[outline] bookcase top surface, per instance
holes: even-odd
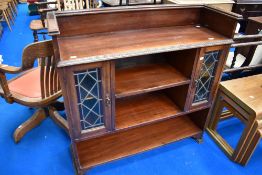
[[[57,67],[61,67],[79,64],[110,60],[121,58],[150,54],[172,51],[194,48],[218,45],[226,44],[230,44],[234,41],[204,27],[196,25],[188,25],[186,26],[180,26],[156,28],[143,29],[139,30],[130,30],[89,35],[65,37],[58,38],[58,42],[60,53],[60,61]]]
[[[188,49],[220,45],[233,44],[232,40],[234,33],[237,20],[241,19],[240,15],[222,10],[214,7],[202,5],[158,5],[154,6],[148,6],[113,8],[84,11],[54,12],[47,14],[47,25],[49,34],[53,36],[55,44],[59,53],[59,57],[58,67],[70,66],[74,65],[97,62],[129,57],[151,54],[167,52]]]

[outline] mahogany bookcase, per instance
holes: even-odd
[[[233,43],[233,37],[237,21],[241,16],[233,13],[221,11],[211,7],[199,5],[195,6],[161,5],[157,6],[126,7],[102,9],[87,11],[48,13],[48,26],[49,34],[52,35],[58,72],[62,88],[72,143],[72,151],[76,168],[78,174],[82,174],[91,167],[148,150],[185,138],[192,137],[201,142],[209,111],[216,93],[230,45]]]

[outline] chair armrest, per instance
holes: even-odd
[[[59,9],[57,8],[42,8],[44,9],[39,9],[38,12],[41,13],[46,13],[52,11],[57,11]]]
[[[9,89],[8,84],[5,73],[4,73],[0,71],[0,95],[7,101],[5,102],[11,103],[15,102],[14,101],[12,97],[12,95]]]
[[[23,71],[21,67],[16,67],[3,64],[0,64],[0,72],[4,73],[5,74],[6,73],[15,74],[19,73]]]
[[[53,4],[57,4],[57,1],[53,1],[51,2],[36,2],[33,4],[39,5],[37,6],[46,5]]]
[[[54,2],[35,2],[34,4],[38,5],[37,6],[38,12],[41,13],[46,13],[50,10],[51,11],[56,11],[57,8],[48,8],[48,5],[55,4],[57,4],[57,1],[52,1]]]

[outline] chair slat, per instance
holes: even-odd
[[[54,84],[55,86],[54,87],[55,91],[58,91],[58,86],[57,79],[58,75],[55,69],[54,76]]]
[[[55,65],[55,61],[53,56],[52,55],[51,61],[51,65],[50,78],[51,78],[50,81],[50,93],[53,95],[55,92],[55,86],[54,77]]]
[[[49,97],[51,95],[50,92],[50,80],[52,77],[50,75],[51,59],[51,57],[46,57],[45,72],[45,85],[46,97]]]
[[[40,77],[41,89],[41,93],[43,100],[46,96],[45,91],[45,58],[40,58],[41,62],[40,63]]]

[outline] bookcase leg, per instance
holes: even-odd
[[[70,145],[70,149],[73,157],[72,156],[73,161],[73,165],[75,172],[74,174],[77,175],[86,175],[84,174],[88,171],[86,170],[87,171],[81,170],[81,169],[77,167],[76,161],[73,155],[73,150],[72,145]]]
[[[83,170],[78,169],[74,158],[73,157],[73,162],[75,173],[75,175],[84,175],[85,174]]]
[[[75,174],[78,175],[84,175],[86,174],[82,171],[77,171],[77,169]]]
[[[203,143],[203,133],[199,133],[201,134],[198,134],[194,136],[191,137],[196,141],[196,142],[200,144]]]

